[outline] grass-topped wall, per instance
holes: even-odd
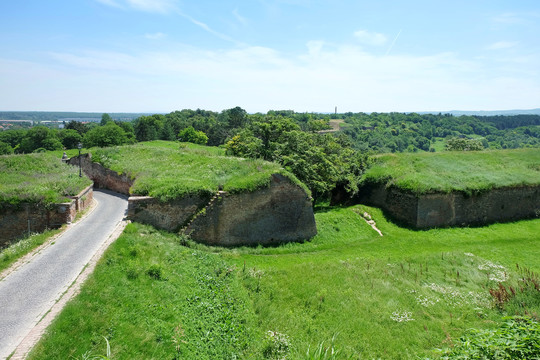
[[[232,193],[250,191],[269,186],[271,175],[278,173],[283,175],[300,185],[299,181],[291,174],[287,172],[277,164],[255,159],[248,159],[226,156],[223,149],[184,143],[160,141],[153,141],[132,145],[91,150],[92,160],[120,174],[125,174],[134,180],[130,190],[131,194],[154,197],[162,201],[166,201],[181,198],[187,195],[198,195],[213,194],[220,190]]]
[[[379,184],[389,187],[395,187],[414,194],[462,192],[468,194],[476,193],[498,188],[530,186],[540,186],[540,148],[508,150],[459,152],[386,154],[375,157],[373,165],[367,170],[364,176],[364,183]]]
[[[518,149],[496,151],[399,154],[382,155],[375,158],[374,164],[366,172],[356,201],[381,207],[393,218],[413,227],[423,228],[446,226],[482,225],[487,223],[516,220],[525,218],[538,217],[540,213],[540,149]]]
[[[39,154],[16,155],[6,155],[0,156],[0,209],[7,206],[14,206],[24,203],[31,203],[50,204],[66,202],[69,196],[74,196],[93,183],[86,177],[79,177],[79,170],[61,162],[60,158],[50,153],[37,153]]]
[[[243,245],[272,244],[309,239],[317,233],[310,194],[306,187],[291,174],[277,164],[256,159],[246,159],[225,155],[224,149],[175,142],[153,141],[134,145],[90,150],[92,154],[85,154],[80,158],[83,169],[97,186],[132,195],[129,199],[128,216],[131,220],[151,225],[169,231],[186,233],[199,242],[230,246]],[[72,158],[71,162],[76,165],[80,159]]]
[[[77,212],[90,205],[93,197],[92,182],[85,176],[79,177],[79,169],[63,163],[56,154],[46,153],[18,155],[8,155],[0,156],[0,248],[29,233],[40,232],[48,228],[55,228],[72,221]]]

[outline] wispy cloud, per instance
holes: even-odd
[[[239,23],[240,23],[245,26],[248,24],[248,20],[240,14],[238,8],[235,8],[232,12],[232,13]]]
[[[132,9],[145,12],[156,13],[169,13],[177,9],[177,2],[174,0],[94,0],[105,5],[118,8],[128,9]]]
[[[522,16],[518,14],[514,13],[505,13],[494,16],[492,20],[497,23],[508,24],[518,24],[525,23],[526,19]]]
[[[195,25],[199,27],[205,31],[223,40],[233,43],[237,45],[243,45],[242,43],[229,36],[225,34],[215,30],[205,23],[198,20],[192,17],[191,16],[180,11],[177,11],[177,14],[185,18]]]
[[[518,42],[503,41],[499,41],[489,45],[485,48],[488,50],[500,50],[513,48],[517,46],[518,44]]]
[[[380,46],[384,45],[387,41],[387,37],[383,34],[374,32],[370,32],[365,30],[359,30],[354,33],[354,35],[357,40],[364,44],[374,46]]]
[[[111,52],[57,53],[51,55],[58,62],[53,68],[65,68],[67,72],[95,74],[88,78],[115,79],[114,83],[126,84],[130,87],[139,82],[149,83],[144,90],[133,91],[132,98],[136,99],[148,95],[148,100],[143,105],[164,111],[174,110],[174,107],[203,108],[218,110],[238,105],[244,106],[249,111],[263,111],[273,108],[290,108],[299,111],[327,111],[337,104],[343,109],[358,111],[400,111],[443,110],[454,105],[464,109],[503,107],[531,107],[540,95],[540,87],[534,78],[508,73],[493,74],[479,62],[465,61],[452,53],[442,53],[429,56],[374,55],[355,45],[328,45],[319,41],[311,41],[302,55],[294,57],[266,47],[239,47],[234,49],[210,51],[192,48],[171,52],[128,54]],[[143,110],[140,105],[125,97],[123,109]],[[519,91],[520,97],[513,96],[507,89],[515,89],[520,84],[526,91]],[[177,98],[185,99],[185,103],[178,104]],[[174,93],[176,98],[166,95]],[[191,84],[187,88],[183,84]]]
[[[145,38],[151,40],[158,40],[163,38],[166,37],[166,34],[159,32],[155,32],[157,33],[148,33],[144,35]]]

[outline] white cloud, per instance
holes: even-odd
[[[96,0],[96,1],[109,6],[120,8],[129,8],[134,9],[139,11],[155,13],[169,13],[177,9],[177,4],[175,0]]]
[[[232,13],[239,23],[240,23],[244,26],[246,26],[248,24],[248,20],[240,14],[238,8],[237,8],[233,10]]]
[[[300,111],[332,111],[336,105],[343,111],[427,111],[521,108],[537,108],[540,95],[539,74],[496,71],[487,67],[483,60],[465,61],[453,53],[441,53],[428,56],[374,55],[357,46],[328,44],[318,41],[311,41],[301,56],[293,56],[265,47],[244,46],[214,51],[185,47],[169,52],[155,52],[127,53],[92,51],[50,54],[51,64],[25,63],[0,60],[0,77],[3,85],[0,89],[0,108],[33,110],[24,105],[25,99],[37,99],[34,110],[123,111],[171,111],[184,108],[202,108],[217,111],[239,105],[251,112],[285,108]],[[521,64],[520,68],[527,68],[535,64]]]
[[[492,20],[497,23],[508,24],[522,24],[526,22],[525,18],[522,16],[515,13],[504,13],[498,15],[494,17],[493,18]]]
[[[354,35],[361,43],[373,46],[380,46],[384,45],[387,41],[387,37],[383,34],[379,33],[371,32],[364,30],[359,30],[354,33]]]
[[[517,42],[501,41],[488,45],[486,48],[488,50],[499,50],[512,48],[517,46],[518,44]]]
[[[157,33],[148,33],[144,35],[145,38],[151,40],[158,40],[163,38],[166,37],[166,34],[159,32],[155,32]]]

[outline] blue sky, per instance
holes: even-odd
[[[290,109],[300,112],[332,112],[337,105],[339,112],[367,112],[531,109],[540,107],[540,2],[536,0],[410,0],[406,1],[296,0],[48,0],[0,1],[0,110],[128,112],[168,112],[186,108],[216,110],[240,106],[250,112],[265,112],[271,109]]]

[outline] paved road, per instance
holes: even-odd
[[[94,197],[98,203],[96,208],[86,217],[77,223],[71,226],[52,244],[33,257],[30,262],[23,265],[0,282],[0,359],[4,359],[9,356],[21,341],[75,279],[94,254],[113,232],[116,227],[124,217],[127,210],[127,198],[113,193],[95,190]]]

